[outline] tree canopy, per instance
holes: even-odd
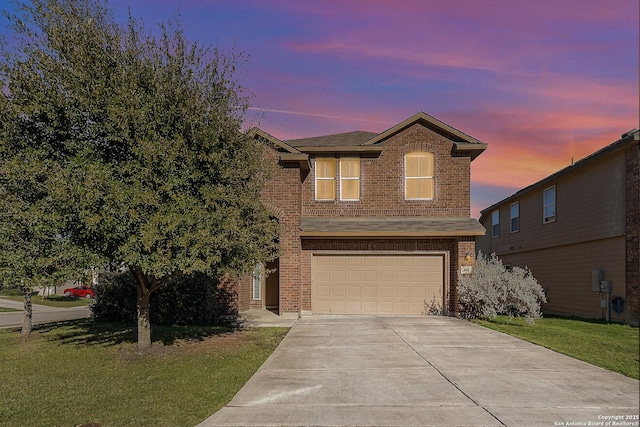
[[[148,295],[175,274],[203,271],[217,275],[246,273],[257,262],[275,257],[277,225],[260,200],[260,193],[269,175],[269,169],[261,159],[263,147],[243,132],[244,115],[250,103],[235,75],[246,56],[234,51],[226,52],[187,41],[177,18],[159,26],[158,36],[146,31],[141,22],[130,16],[125,24],[118,23],[105,0],[32,0],[28,4],[20,3],[16,14],[7,16],[16,38],[2,50],[0,76],[3,85],[0,130],[3,188],[10,196],[32,206],[31,192],[39,192],[53,218],[49,225],[59,238],[90,257],[128,268],[138,283],[139,317],[139,346],[151,345],[148,333]],[[41,214],[34,210],[32,220],[40,219]]]

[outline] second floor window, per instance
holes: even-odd
[[[519,231],[519,202],[516,202],[510,205],[510,229],[511,233]]]
[[[555,221],[556,217],[556,187],[552,186],[544,190],[543,197],[543,202],[544,206],[543,211],[543,223],[547,223]]]
[[[340,158],[340,200],[359,200],[360,196],[359,192],[360,188],[360,158],[354,157],[356,158],[345,157],[347,158]]]
[[[405,154],[405,198],[409,200],[430,200],[434,198],[434,153],[418,151]]]
[[[492,220],[492,237],[495,238],[499,237],[499,230],[500,226],[499,221],[499,210],[498,212],[497,210],[492,212],[491,216]]]
[[[336,167],[336,158],[316,158],[316,200],[335,200],[335,184],[337,168]]]

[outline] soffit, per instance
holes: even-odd
[[[445,237],[476,236],[485,235],[485,229],[477,220],[469,218],[441,218],[419,217],[389,217],[385,218],[369,217],[347,218],[330,218],[306,217],[301,220],[301,237]]]

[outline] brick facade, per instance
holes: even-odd
[[[312,168],[310,175],[303,183],[303,193],[302,214],[306,217],[413,217],[418,216],[441,217],[470,217],[470,157],[451,157],[454,142],[418,123],[384,142],[384,149],[378,157],[362,157],[361,162],[361,201],[316,201],[314,189],[315,183],[315,169]],[[427,201],[404,200],[404,154],[413,151],[428,151],[434,153],[435,179],[435,200]]]
[[[640,147],[636,144],[625,151],[626,183],[625,191],[626,195],[626,258],[625,262],[626,280],[626,304],[627,308],[626,319],[627,323],[638,326],[640,322]]]
[[[295,316],[312,312],[311,258],[314,252],[361,253],[436,253],[444,256],[445,266],[446,311],[453,314],[458,312],[456,285],[459,271],[466,255],[475,253],[474,237],[457,235],[419,238],[404,237],[310,238],[301,234],[301,219],[306,218],[408,218],[470,219],[470,166],[472,154],[466,151],[457,151],[450,133],[452,128],[446,127],[446,132],[434,125],[428,116],[420,116],[382,141],[375,142],[382,148],[377,151],[358,152],[358,147],[349,152],[349,148],[328,149],[320,154],[311,150],[305,155],[305,147],[292,145],[289,150],[286,143],[263,133],[261,139],[266,144],[265,159],[278,165],[274,176],[263,193],[263,200],[280,222],[279,285],[279,315]],[[328,201],[315,201],[315,158],[321,155],[325,157],[360,156],[360,201],[341,201],[339,195],[339,179],[335,180],[337,199]],[[404,155],[413,151],[428,151],[434,154],[434,180],[435,194],[433,200],[406,200],[404,194]],[[252,280],[248,278],[239,281],[239,310],[264,307],[264,302],[252,300]],[[296,161],[288,160],[290,155],[296,156]]]

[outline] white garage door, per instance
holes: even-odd
[[[312,312],[317,313],[352,314],[422,314],[425,310],[425,301],[430,302],[434,296],[442,305],[444,292],[444,257],[437,255],[313,255],[312,260]]]

